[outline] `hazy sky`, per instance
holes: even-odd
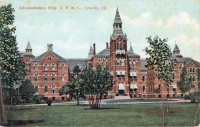
[[[162,38],[168,38],[168,43],[173,50],[175,43],[175,41],[180,49],[183,56],[191,57],[196,60],[200,61],[200,1],[198,0],[116,0],[74,0],[2,0],[2,4],[12,3],[15,10],[15,20],[14,24],[17,28],[16,33],[18,44],[20,51],[24,51],[29,40],[33,49],[33,53],[36,57],[47,50],[47,44],[51,43],[54,45],[53,50],[58,54],[65,58],[83,58],[87,57],[89,50],[91,44],[96,43],[96,47],[97,53],[104,49],[106,46],[106,42],[110,42],[110,36],[113,31],[113,24],[117,6],[122,20],[123,25],[122,26],[123,32],[127,34],[128,42],[128,50],[131,42],[134,52],[138,54],[143,58],[145,58],[145,53],[143,49],[148,46],[146,37],[151,35],[153,37],[157,35]],[[25,7],[44,7],[47,8],[43,10],[29,9],[19,9],[24,6]],[[85,7],[98,7],[100,10],[86,10]],[[52,6],[56,7],[56,10],[52,10],[48,9],[48,6]],[[67,10],[66,7],[70,8],[74,5],[75,10]],[[106,10],[102,10],[102,6],[106,6]],[[82,10],[78,10],[77,8],[82,8]]]

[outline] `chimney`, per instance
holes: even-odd
[[[108,42],[106,42],[106,48],[108,48]]]
[[[93,45],[93,55],[96,55],[96,51],[95,42]]]
[[[49,51],[53,51],[53,44],[47,44],[47,50]]]

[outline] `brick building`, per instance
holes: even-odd
[[[139,55],[134,52],[131,45],[128,51],[127,44],[127,35],[123,32],[122,27],[122,21],[118,9],[117,9],[113,25],[113,32],[110,38],[110,42],[105,44],[105,49],[96,54],[96,44],[90,47],[89,52],[87,58],[78,58],[70,59],[64,58],[60,56],[53,52],[53,45],[48,43],[47,47],[47,51],[36,58],[32,53],[32,49],[29,42],[23,57],[24,63],[26,61],[27,75],[31,80],[35,87],[36,94],[42,94],[53,99],[62,100],[60,99],[65,99],[64,96],[60,97],[58,92],[61,87],[66,84],[69,79],[69,75],[72,71],[74,66],[78,65],[82,68],[84,68],[86,62],[90,61],[93,66],[100,65],[103,67],[108,67],[109,70],[114,77],[113,93],[117,95],[137,97],[161,97],[161,89],[163,89],[163,93],[165,97],[181,96],[181,94],[177,87],[177,82],[180,78],[181,69],[185,66],[188,70],[188,76],[192,78],[193,82],[197,89],[199,78],[198,71],[200,67],[200,63],[188,57],[183,57],[180,53],[178,46],[176,44],[173,53],[173,57],[175,57],[178,62],[174,70],[173,75],[174,82],[169,88],[169,93],[167,88],[163,86],[163,82],[156,78],[157,72],[145,66],[147,64],[146,60]]]

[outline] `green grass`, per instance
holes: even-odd
[[[151,99],[147,98],[149,99],[126,99],[112,100],[108,100],[107,103],[111,103],[124,102],[160,102],[163,100],[161,99]],[[170,101],[174,101],[176,100],[169,99],[169,101]],[[168,101],[167,99],[164,99],[164,101]]]
[[[30,107],[21,107],[12,111],[8,109],[6,110],[7,118],[10,123],[9,125],[28,126],[28,125],[33,126],[162,126],[162,121],[161,104],[139,104],[135,105],[102,105],[100,110],[93,110],[88,106],[77,106],[73,105],[61,106],[52,106]],[[169,113],[166,113],[165,122],[166,126],[194,126],[194,120],[195,114],[198,108],[198,104],[186,103],[180,103],[178,104],[170,104],[170,109]]]

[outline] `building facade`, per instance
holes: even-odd
[[[173,72],[173,84],[168,88],[164,87],[164,82],[156,77],[158,72],[144,66],[147,65],[147,61],[139,55],[134,52],[132,46],[128,49],[127,45],[128,41],[127,35],[123,32],[122,28],[122,21],[118,10],[117,8],[113,26],[113,32],[110,37],[110,41],[105,43],[105,49],[96,54],[96,46],[95,42],[89,49],[88,57],[79,59],[79,58],[70,59],[64,58],[60,56],[53,52],[53,45],[48,43],[47,47],[47,51],[36,58],[32,53],[32,49],[29,42],[26,48],[26,51],[23,56],[23,61],[26,63],[27,75],[31,80],[35,88],[36,94],[42,94],[50,98],[58,100],[65,99],[65,96],[59,96],[59,90],[69,79],[69,75],[72,71],[74,66],[78,65],[83,69],[86,63],[86,62],[90,61],[93,66],[101,65],[103,67],[107,67],[110,72],[114,77],[114,83],[112,91],[116,96],[144,97],[161,97],[162,95],[165,97],[182,96],[176,84],[180,79],[180,75],[181,71],[184,66],[188,69],[188,76],[191,77],[192,81],[195,85],[195,89],[194,90],[198,88],[200,63],[188,57],[183,57],[180,53],[178,46],[176,44],[173,53],[173,57],[175,57],[178,62]]]

